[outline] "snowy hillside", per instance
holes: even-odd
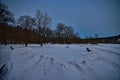
[[[118,44],[102,44],[94,45],[82,44],[62,45],[56,44],[52,45],[52,44],[45,45],[42,47],[40,47],[40,45],[31,44],[33,45],[28,45],[28,47],[24,47],[23,45],[12,45],[14,49],[15,50],[11,50],[10,47],[11,45],[6,46],[2,45],[0,45],[0,80],[120,80],[120,45]],[[90,51],[87,51],[86,47],[90,49]]]

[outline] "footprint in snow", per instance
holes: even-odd
[[[52,64],[54,63],[54,58],[50,58],[49,62]]]
[[[82,64],[86,64],[86,61],[84,60],[80,63]]]
[[[69,61],[68,63],[72,65],[78,69],[80,71],[82,71],[82,66],[81,68],[80,64],[76,63],[76,61]]]

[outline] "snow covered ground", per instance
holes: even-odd
[[[30,44],[32,45],[28,45],[28,47],[24,47],[24,45],[12,45],[14,49],[15,50],[11,50],[10,47],[11,45],[6,46],[2,45],[0,45],[0,69],[1,67],[0,76],[0,80],[120,80],[120,45],[118,44],[100,44],[96,45],[84,44],[73,44],[69,45],[69,49],[68,47],[67,49],[68,45],[52,44],[44,45],[43,47],[39,47],[41,46],[37,44]],[[89,52],[85,49],[88,48],[92,51]]]

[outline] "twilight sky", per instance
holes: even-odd
[[[73,26],[75,31],[78,32],[83,39],[86,36],[94,36],[95,33],[98,33],[100,37],[112,36],[120,34],[120,0],[2,0],[3,3],[7,4],[10,10],[14,13],[15,17],[16,18],[20,17],[18,16],[26,15],[26,14],[34,17],[35,16],[35,12],[38,8],[39,9],[43,12],[47,11],[52,19],[51,29],[55,29],[57,23],[61,22],[69,26]]]

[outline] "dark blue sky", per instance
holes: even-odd
[[[35,12],[37,9],[41,9],[43,12],[47,11],[52,18],[52,26],[51,24],[52,29],[56,29],[55,28],[57,24],[57,23],[61,22],[66,24],[67,25],[73,26],[76,32],[79,32],[80,36],[83,38],[86,36],[94,36],[95,33],[98,33],[100,37],[112,36],[120,34],[120,0],[3,0],[2,2],[8,5],[9,9],[14,13],[16,18],[17,18],[22,15],[30,15],[34,17],[35,13]]]

